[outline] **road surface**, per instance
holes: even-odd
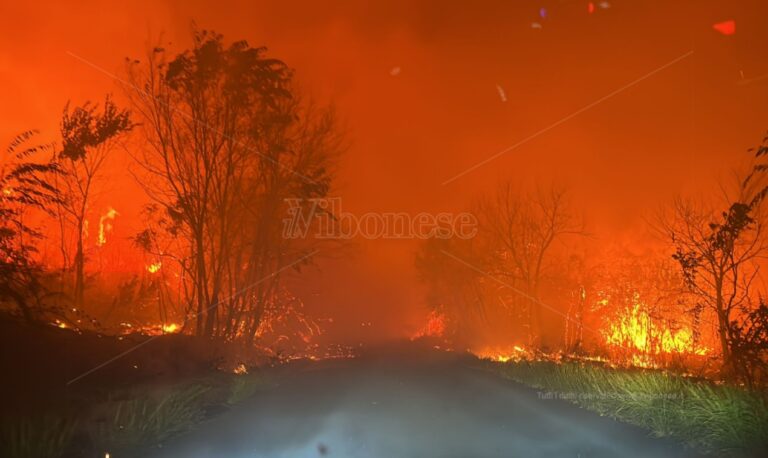
[[[511,382],[481,369],[468,357],[445,353],[401,349],[353,359],[328,361],[281,369],[273,377],[273,385],[224,414],[202,424],[193,432],[170,441],[152,453],[155,458],[225,458],[396,457],[574,457],[685,457],[693,455],[671,441],[650,438],[645,431],[575,407],[562,401],[542,398],[537,391]]]

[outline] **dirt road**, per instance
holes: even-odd
[[[171,440],[153,453],[156,458],[361,457],[570,457],[679,457],[692,455],[673,442],[648,437],[645,431],[575,407],[562,401],[550,399],[535,390],[502,379],[482,369],[468,357],[445,353],[420,351],[406,347],[348,360],[329,361],[281,369],[273,377],[273,385],[226,413],[200,425],[193,433]]]

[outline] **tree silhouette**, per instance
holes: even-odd
[[[63,261],[67,269],[67,265],[65,225],[71,227],[75,243],[75,248],[73,264],[74,275],[73,302],[76,307],[82,307],[84,299],[85,281],[85,251],[84,242],[86,230],[85,223],[94,196],[96,183],[108,157],[115,146],[115,142],[134,127],[130,119],[130,111],[119,109],[108,95],[101,109],[96,105],[88,102],[71,110],[69,104],[65,105],[60,126],[62,146],[57,156],[61,173],[57,183],[62,197],[59,209]]]
[[[146,172],[145,187],[155,203],[155,229],[143,232],[136,238],[145,248],[157,247],[163,235],[176,239],[175,252],[163,254],[177,260],[186,280],[187,317],[194,317],[198,336],[253,339],[258,331],[268,301],[274,299],[281,269],[310,251],[281,237],[281,226],[286,198],[323,197],[329,190],[331,177],[330,160],[339,148],[333,112],[302,103],[292,85],[292,71],[281,61],[266,57],[266,48],[253,48],[242,40],[226,46],[221,35],[206,31],[193,32],[193,48],[171,57],[160,47],[152,49],[145,64],[129,62],[128,70],[132,86],[128,91],[141,118],[149,147],[138,160]]]
[[[529,332],[529,340],[533,343],[538,343],[542,333],[542,307],[540,297],[543,276],[555,241],[569,234],[584,234],[581,222],[572,212],[565,190],[553,187],[530,194],[525,194],[515,190],[511,183],[506,183],[500,187],[495,196],[482,202],[479,209],[481,230],[488,234],[494,248],[494,272],[516,287],[514,294],[515,301],[521,305]]]
[[[668,217],[662,219],[662,230],[667,234],[675,250],[673,257],[679,264],[685,283],[691,292],[697,296],[700,306],[713,312],[717,320],[716,328],[723,360],[724,373],[731,376],[740,365],[740,354],[733,349],[738,338],[737,329],[732,324],[739,314],[748,314],[754,301],[752,286],[758,274],[757,262],[766,251],[762,203],[768,193],[768,187],[764,186],[766,166],[759,162],[768,150],[764,143],[756,153],[757,162],[737,187],[734,198],[726,199],[727,210],[719,212],[711,211],[705,205],[689,200],[676,200]]]
[[[29,302],[30,297],[42,289],[39,279],[43,267],[34,259],[37,251],[35,242],[44,236],[26,220],[33,211],[51,212],[54,205],[60,201],[57,189],[50,184],[52,176],[59,171],[56,163],[40,157],[52,151],[53,146],[49,144],[27,145],[37,131],[26,131],[15,137],[5,151],[5,156],[0,163],[0,302],[13,301],[27,322],[35,321],[36,316]]]

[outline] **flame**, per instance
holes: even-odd
[[[427,321],[423,327],[412,336],[412,340],[424,337],[442,337],[446,328],[446,318],[444,314],[433,310],[428,314]]]
[[[234,368],[233,373],[237,375],[244,375],[248,374],[247,368],[244,363],[240,363],[239,365]]]
[[[181,331],[181,325],[174,323],[163,323],[143,325],[137,325],[127,322],[121,322],[119,326],[124,327],[123,334],[139,333],[145,335],[157,336],[157,335],[177,333]]]
[[[608,330],[603,332],[606,343],[610,346],[619,347],[639,352],[646,355],[655,355],[666,353],[705,355],[708,351],[707,347],[702,347],[696,344],[692,330],[687,327],[682,327],[678,330],[659,327],[644,310],[644,305],[636,295],[634,305],[610,324]],[[633,355],[633,364],[645,367],[651,365],[649,359],[640,355]]]
[[[13,195],[13,189],[9,187],[7,187],[2,190],[3,195],[4,195],[7,197]]]
[[[470,350],[471,353],[482,359],[488,359],[495,362],[505,362],[512,361],[517,362],[523,360],[527,360],[532,359],[529,351],[523,347],[515,345],[510,348],[485,348],[478,350]]]
[[[101,216],[99,222],[99,229],[98,238],[96,243],[99,247],[105,245],[107,241],[106,234],[111,231],[113,227],[112,223],[119,214],[115,209],[110,207],[107,212],[107,213]]]
[[[152,274],[156,273],[160,270],[162,266],[162,262],[161,261],[157,261],[153,263],[146,266],[146,270],[150,273]]]
[[[162,325],[162,329],[163,333],[174,333],[179,331],[180,330],[180,326],[175,323],[169,323],[171,324],[166,324]]]

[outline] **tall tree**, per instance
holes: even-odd
[[[299,258],[304,251],[280,238],[284,199],[291,197],[305,198],[325,196],[330,186],[330,160],[338,146],[332,109],[313,110],[299,99],[292,84],[292,72],[282,61],[266,57],[266,48],[253,48],[242,40],[226,46],[221,35],[206,31],[194,31],[192,48],[172,57],[162,48],[152,49],[145,64],[133,62],[128,67],[132,87],[128,90],[137,112],[141,115],[148,146],[138,159],[146,172],[146,189],[157,205],[157,217],[172,236],[178,240],[176,258],[187,279],[188,316],[194,316],[197,335],[227,337],[244,336],[250,340],[257,333],[267,300],[273,299],[281,268]],[[141,233],[139,239],[146,247],[154,246],[162,235],[156,229]]]
[[[726,210],[719,212],[710,209],[704,203],[687,200],[676,199],[667,217],[662,218],[661,226],[675,249],[673,257],[679,264],[685,283],[698,300],[699,306],[713,312],[717,322],[716,328],[723,360],[724,372],[732,372],[735,366],[733,347],[734,339],[732,321],[742,312],[746,312],[754,301],[752,287],[758,273],[757,261],[765,252],[764,227],[761,206],[763,193],[754,189],[759,180],[754,175],[762,169],[756,167],[737,187],[735,197],[725,199]]]
[[[108,157],[113,151],[116,141],[133,128],[128,110],[118,108],[108,95],[101,109],[95,104],[87,102],[81,106],[71,109],[69,104],[64,108],[60,128],[63,146],[56,156],[61,174],[57,181],[62,198],[59,206],[60,212],[62,247],[66,245],[65,225],[70,228],[75,242],[73,266],[74,274],[73,301],[76,307],[81,307],[84,301],[86,256],[85,251],[86,223],[94,195],[96,191],[95,187]],[[69,258],[65,255],[64,262]]]

